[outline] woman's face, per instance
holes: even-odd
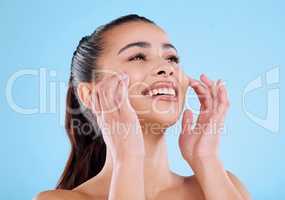
[[[98,62],[99,69],[109,73],[120,72],[124,72],[128,74],[129,78],[129,99],[139,118],[144,123],[151,124],[155,123],[159,126],[168,127],[177,121],[184,105],[185,95],[188,85],[188,80],[186,75],[180,67],[175,58],[179,55],[169,40],[165,32],[158,27],[149,23],[139,22],[132,22],[123,24],[112,29],[104,34],[104,51]],[[173,88],[176,96],[164,95],[153,95],[157,92],[165,93],[169,92],[173,94]],[[163,92],[163,88],[170,88],[170,90]]]

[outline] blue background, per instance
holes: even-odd
[[[31,199],[37,193],[54,187],[64,167],[69,151],[69,145],[63,126],[63,116],[65,90],[61,89],[61,83],[66,84],[68,78],[71,56],[78,42],[82,36],[89,34],[98,26],[122,15],[135,13],[148,17],[156,22],[167,31],[172,41],[178,48],[184,70],[195,78],[204,72],[214,79],[221,78],[225,80],[230,94],[231,106],[226,122],[227,132],[223,134],[221,146],[221,156],[226,168],[238,176],[247,187],[254,199],[285,199],[284,185],[285,175],[284,147],[285,143],[282,107],[280,103],[280,124],[278,132],[274,132],[259,125],[250,119],[242,106],[242,95],[247,84],[274,67],[278,68],[280,82],[273,87],[280,89],[280,102],[284,101],[281,84],[283,75],[285,45],[284,40],[285,31],[284,14],[285,2],[276,0],[266,1],[258,0],[248,1],[242,0],[233,2],[227,1],[104,1],[38,1],[34,0],[24,1],[0,0],[0,56],[1,60],[0,85],[1,140],[0,149],[2,154],[0,169],[0,199]],[[56,100],[54,105],[49,99],[42,103],[43,109],[34,114],[23,114],[14,110],[8,102],[6,94],[7,84],[12,75],[26,68],[39,74],[40,68],[44,68],[48,71],[46,96]],[[38,76],[19,77],[13,86],[13,97],[17,104],[27,108],[40,106],[39,81]],[[178,149],[176,132],[171,128],[168,132],[168,139],[171,168],[178,173],[189,176],[192,172],[181,157]],[[261,87],[248,95],[246,99],[247,110],[262,118],[267,113],[267,92],[273,88]],[[49,93],[50,88],[56,88],[56,93]],[[196,99],[190,105],[197,107]]]

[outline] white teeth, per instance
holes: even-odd
[[[154,95],[156,95],[159,91],[160,90],[154,89],[153,92]]]
[[[175,90],[171,89],[169,89],[169,93],[174,96],[175,96]]]
[[[158,94],[162,94],[174,96],[176,95],[175,90],[172,88],[158,88],[160,89],[155,89],[148,91],[148,95],[151,96],[157,95]]]

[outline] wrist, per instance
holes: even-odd
[[[211,157],[202,157],[196,158],[192,160],[189,163],[192,169],[200,184],[203,185],[210,182],[211,183],[215,180],[216,182],[219,178],[220,180],[224,179],[225,176],[226,178],[226,172],[223,165],[221,160],[217,157]]]
[[[125,167],[130,166],[143,166],[144,162],[144,156],[130,156],[126,157],[122,157],[114,159],[114,163],[113,161],[114,166],[127,166]]]
[[[215,155],[210,155],[212,156],[201,156],[191,157],[191,158],[187,160],[188,164],[190,165],[192,169],[199,168],[211,168],[211,166],[214,166],[221,165],[222,162],[221,161],[219,157]]]
[[[139,162],[144,161],[144,159],[145,155],[144,150],[135,151],[129,150],[122,151],[121,149],[121,151],[117,151],[113,153],[112,154],[112,159],[114,162],[115,163],[128,163]]]

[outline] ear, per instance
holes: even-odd
[[[92,101],[91,94],[92,96],[93,87],[92,83],[84,82],[80,82],[77,87],[77,91],[78,97],[82,104],[87,108],[91,109],[92,107]]]

